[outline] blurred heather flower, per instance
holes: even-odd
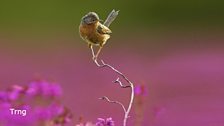
[[[112,118],[107,118],[106,120],[101,118],[98,118],[98,120],[96,124],[96,126],[115,126],[114,121],[113,122]]]
[[[39,86],[36,81],[32,81],[28,86],[26,93],[26,94],[30,96],[34,96],[38,94],[38,92],[40,92]]]
[[[63,112],[63,106],[59,104],[53,104],[55,103],[51,104],[47,106],[36,106],[38,107],[34,108],[34,112],[36,116],[36,118],[43,120],[45,119],[47,120],[51,119],[55,117]]]
[[[8,96],[6,91],[0,91],[0,103],[3,102],[7,102],[8,100]]]
[[[9,100],[13,101],[18,99],[21,94],[22,92],[23,94],[24,88],[24,87],[16,85],[11,86],[13,87],[8,91],[8,96]]]
[[[4,119],[5,121],[5,116],[6,118],[9,114],[9,112],[8,112],[11,107],[11,104],[7,102],[4,102],[0,103],[0,122],[3,122]],[[2,123],[0,123],[0,124],[1,124]]]
[[[9,102],[12,101],[10,102],[17,100],[18,100],[19,96],[23,93],[24,89],[24,87],[16,85],[13,85],[12,87],[5,91],[0,91],[0,102]]]
[[[60,84],[55,83],[51,83],[44,80],[39,80],[35,81],[32,81],[28,87],[28,88],[26,92],[28,95],[33,96],[40,95],[48,97],[57,97],[62,95],[62,91],[60,86],[58,85]]]
[[[60,85],[56,83],[49,82],[44,80],[40,80],[36,81],[32,81],[28,86],[22,86],[14,85],[7,90],[3,91],[0,91],[0,125],[9,126],[57,126],[63,126],[71,120],[72,116],[70,110],[60,103],[59,96],[63,95],[62,94],[62,91]],[[11,108],[21,110],[26,110],[27,115],[23,116],[16,114],[12,115]]]
[[[53,120],[50,121],[52,125],[49,126],[63,126],[69,122],[71,121],[72,116],[73,116],[68,108],[64,107],[60,110],[62,110],[59,115],[58,113],[53,119]]]
[[[96,126],[96,125],[90,122],[88,122],[84,124],[84,123],[77,124],[76,126]]]
[[[147,95],[147,91],[145,86],[143,85],[136,85],[134,91],[136,95],[146,96]]]

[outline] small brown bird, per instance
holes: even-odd
[[[107,41],[110,37],[110,35],[112,32],[109,28],[110,25],[117,16],[119,11],[112,10],[112,11],[108,16],[104,23],[102,25],[101,21],[103,20],[100,20],[98,15],[94,12],[91,12],[87,13],[83,18],[82,16],[81,22],[79,28],[79,32],[82,39],[88,43],[88,47],[91,48],[94,61],[95,60],[97,60],[97,58],[101,50],[106,43]],[[93,45],[98,46],[99,46],[99,48],[96,54],[96,56],[93,49]]]

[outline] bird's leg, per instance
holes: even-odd
[[[94,57],[96,57],[93,47],[93,45],[89,43],[88,46],[91,50],[92,54],[92,59],[95,60],[96,58]]]
[[[96,57],[92,44],[90,47],[92,54],[92,59],[95,60],[96,58]]]
[[[100,46],[95,56],[95,59],[96,61],[103,47],[101,46]]]

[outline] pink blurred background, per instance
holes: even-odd
[[[130,3],[114,1],[109,3],[107,1],[97,4],[92,1],[88,5],[82,1],[72,2],[55,2],[47,1],[26,2],[24,1],[11,4],[10,2],[1,3],[0,24],[1,28],[0,33],[0,90],[4,90],[11,85],[15,84],[22,85],[27,85],[32,79],[39,78],[56,81],[61,84],[63,91],[63,103],[71,109],[74,114],[73,123],[77,123],[80,116],[86,121],[90,121],[95,122],[98,117],[106,118],[111,116],[117,126],[121,125],[123,117],[123,110],[117,105],[111,104],[98,100],[98,98],[105,95],[114,100],[118,100],[127,105],[129,98],[129,90],[120,88],[119,86],[112,83],[118,76],[108,69],[98,69],[91,59],[91,53],[86,43],[81,40],[78,33],[78,27],[81,17],[88,12],[94,10],[104,19],[109,12],[114,8],[120,10],[120,14],[117,20],[112,24],[111,28],[113,32],[112,37],[104,48],[100,56],[105,62],[110,64],[125,74],[136,85],[144,85],[147,92],[143,99],[143,106],[142,110],[144,115],[142,125],[147,126],[224,126],[224,56],[224,39],[222,7],[223,3],[205,1],[197,3],[190,1],[183,1],[183,3],[175,0],[169,1],[130,2]],[[128,125],[134,125],[136,121],[135,105],[131,112],[131,116],[128,121]],[[138,8],[134,12],[132,8]],[[104,7],[100,5],[109,5]]]
[[[175,125],[190,126],[220,126],[224,125],[223,117],[224,113],[223,100],[224,94],[223,92],[224,88],[223,84],[224,66],[223,37],[216,34],[208,36],[195,34],[193,35],[178,35],[177,38],[175,33],[160,37],[139,37],[142,39],[127,37],[115,37],[111,39],[103,50],[101,57],[105,62],[109,63],[124,73],[137,85],[145,85],[148,91],[144,103],[144,125],[161,126],[171,126]],[[29,43],[36,40],[24,38],[13,39],[9,37],[1,37],[1,43],[4,43],[1,47],[0,78],[1,90],[5,89],[7,86],[15,84],[24,85],[29,83],[29,81],[35,78],[43,78],[59,82],[63,88],[63,100],[64,104],[71,108],[74,115],[74,122],[78,120],[79,116],[83,116],[86,121],[95,121],[97,117],[113,117],[117,125],[121,123],[123,116],[123,112],[120,106],[106,103],[97,99],[105,95],[113,99],[121,101],[127,105],[129,98],[129,90],[120,88],[111,82],[118,77],[110,69],[99,69],[91,60],[91,54],[85,43],[80,39],[76,39],[63,35],[55,37],[42,39],[40,43],[36,43],[35,47]],[[134,107],[128,123],[133,124],[135,120]],[[157,46],[150,46],[150,43],[164,43]],[[25,48],[17,43],[28,43]],[[136,46],[129,46],[129,43],[136,43]],[[16,43],[19,45],[15,46],[11,43]],[[45,46],[45,42],[51,45]],[[149,43],[144,45],[141,43]]]

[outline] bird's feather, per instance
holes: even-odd
[[[120,11],[115,11],[114,8],[108,16],[104,23],[105,26],[107,27],[111,26],[110,25],[115,19],[118,15],[118,12]]]
[[[97,32],[101,34],[109,34],[113,32],[107,27],[101,24],[99,24],[97,28]]]

